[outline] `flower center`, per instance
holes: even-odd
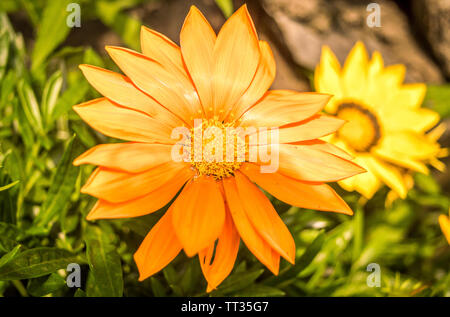
[[[368,152],[372,146],[376,145],[381,135],[381,131],[379,123],[375,115],[365,107],[355,103],[343,103],[338,106],[337,115],[338,117],[347,121],[337,132],[338,136],[349,146],[354,150],[358,152]]]
[[[191,138],[191,147],[190,156],[191,164],[196,170],[199,175],[205,175],[212,176],[217,180],[234,175],[234,171],[240,168],[241,164],[245,161],[245,157],[246,149],[245,142],[238,134],[238,129],[234,128],[230,123],[224,123],[214,119],[195,120],[201,124],[195,124],[191,131],[190,140]]]

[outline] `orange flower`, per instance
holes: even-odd
[[[352,214],[351,208],[324,182],[334,182],[365,171],[350,161],[347,154],[332,145],[318,139],[333,132],[343,124],[342,120],[317,114],[329,100],[329,95],[316,93],[300,93],[284,90],[268,91],[275,75],[275,63],[267,42],[259,41],[247,9],[244,5],[225,23],[217,36],[203,15],[193,6],[190,11],[181,30],[179,47],[165,36],[143,26],[141,34],[142,54],[125,48],[107,47],[107,51],[126,76],[89,65],[80,66],[87,79],[104,97],[74,106],[74,110],[90,125],[103,134],[131,142],[99,145],[87,151],[75,160],[74,165],[93,164],[98,166],[81,191],[96,197],[98,201],[87,217],[89,220],[111,218],[136,217],[154,212],[168,204],[181,189],[180,194],[147,236],[134,256],[142,280],[161,270],[183,249],[188,256],[198,255],[210,291],[218,286],[232,270],[237,254],[241,238],[252,253],[275,274],[278,274],[280,256],[294,264],[296,250],[293,238],[267,197],[258,188],[255,183],[277,198],[289,204],[306,208]],[[263,160],[249,162],[248,151],[269,147],[261,139],[245,146],[247,161],[238,161],[236,146],[233,162],[212,161],[202,155],[199,159],[178,162],[173,159],[173,150],[178,141],[171,137],[174,128],[183,127],[188,130],[187,141],[195,138],[194,119],[201,120],[202,128],[213,127],[223,132],[227,127],[279,127],[279,167],[275,173],[263,173],[260,169],[265,164]],[[204,139],[200,147],[205,151],[210,145],[211,139]],[[222,146],[227,147],[231,140],[226,140]]]

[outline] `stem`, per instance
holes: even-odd
[[[13,280],[12,282],[15,287],[22,297],[29,297],[29,296],[25,288],[21,282],[22,281],[17,280]]]

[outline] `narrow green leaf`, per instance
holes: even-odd
[[[247,288],[237,292],[237,293],[233,294],[233,296],[242,297],[273,297],[284,296],[285,292],[276,288],[268,286],[262,285],[252,285]]]
[[[258,269],[256,270],[238,273],[236,273],[227,278],[218,288],[218,291],[222,294],[228,295],[245,288],[252,284],[264,271],[264,269]]]
[[[63,82],[61,71],[56,71],[48,80],[45,85],[42,96],[41,107],[44,120],[47,123],[45,129],[48,129],[49,124],[51,121],[51,115],[58,99],[59,94],[61,90]]]
[[[69,141],[62,157],[50,181],[51,184],[48,193],[47,197],[42,206],[42,209],[35,219],[34,223],[39,227],[45,226],[51,222],[58,213],[62,211],[64,207],[70,199],[74,187],[79,173],[79,168],[72,165],[72,160],[82,151],[74,135]]]
[[[33,91],[29,85],[25,80],[21,80],[17,87],[19,98],[20,99],[23,111],[27,119],[33,130],[39,133],[43,131],[41,112],[37,101],[35,95]]]
[[[21,235],[21,231],[14,225],[9,223],[1,222],[0,223],[0,251],[3,252],[8,252],[14,248],[17,244],[17,239],[18,241]]]
[[[2,80],[5,73],[8,60],[9,52],[9,37],[8,33],[4,32],[0,34],[0,81]]]
[[[41,19],[41,23],[39,26],[36,40],[31,57],[32,61],[32,70],[33,72],[38,69],[45,60],[59,44],[63,42],[69,33],[70,29],[66,24],[66,20],[68,13],[66,10],[68,4],[71,3],[71,0],[59,0],[57,1],[47,1]]]
[[[21,252],[10,261],[1,267],[0,268],[0,280],[16,280],[33,278],[42,276],[53,273],[59,269],[66,268],[68,264],[75,263],[80,260],[77,256],[66,250],[50,247],[38,247]]]
[[[22,247],[22,245],[17,245],[17,246],[7,253],[0,258],[0,268],[15,258],[15,257],[19,252],[19,251]]]
[[[88,225],[86,229],[85,237],[87,248],[87,257],[91,271],[90,272],[94,279],[95,287],[88,291],[87,295],[92,296],[121,297],[123,294],[123,282],[121,262],[120,257],[107,232],[101,228],[95,225]]]
[[[18,182],[19,184],[19,180],[15,181],[7,185],[3,186],[0,187],[0,191],[8,190],[9,189],[16,185]]]
[[[234,9],[233,6],[233,1],[231,0],[215,0],[216,3],[221,10],[225,17],[228,18],[232,15]]]
[[[318,236],[314,240],[308,247],[299,259],[296,260],[296,264],[285,271],[279,274],[279,276],[272,276],[266,280],[265,284],[270,286],[282,284],[282,283],[295,278],[299,274],[309,265],[320,251],[325,240],[325,236],[324,232],[320,232]]]
[[[60,289],[66,285],[65,279],[57,273],[53,273],[49,275],[36,278],[30,280],[27,286],[27,292],[33,296],[40,297],[54,292]]]

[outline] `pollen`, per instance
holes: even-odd
[[[340,138],[350,147],[357,152],[368,152],[375,145],[376,145],[381,136],[381,131],[379,123],[376,116],[368,109],[356,103],[342,103],[338,108],[337,115],[338,117],[347,121],[339,131],[337,132]]]
[[[247,149],[244,141],[239,134],[239,130],[233,127],[232,123],[224,123],[216,119],[202,119],[200,124],[195,125],[191,130],[190,137],[191,141],[190,158],[192,167],[196,170],[198,176],[204,175],[211,176],[218,180],[228,177],[233,176],[235,170],[239,169],[242,164],[245,160]]]

